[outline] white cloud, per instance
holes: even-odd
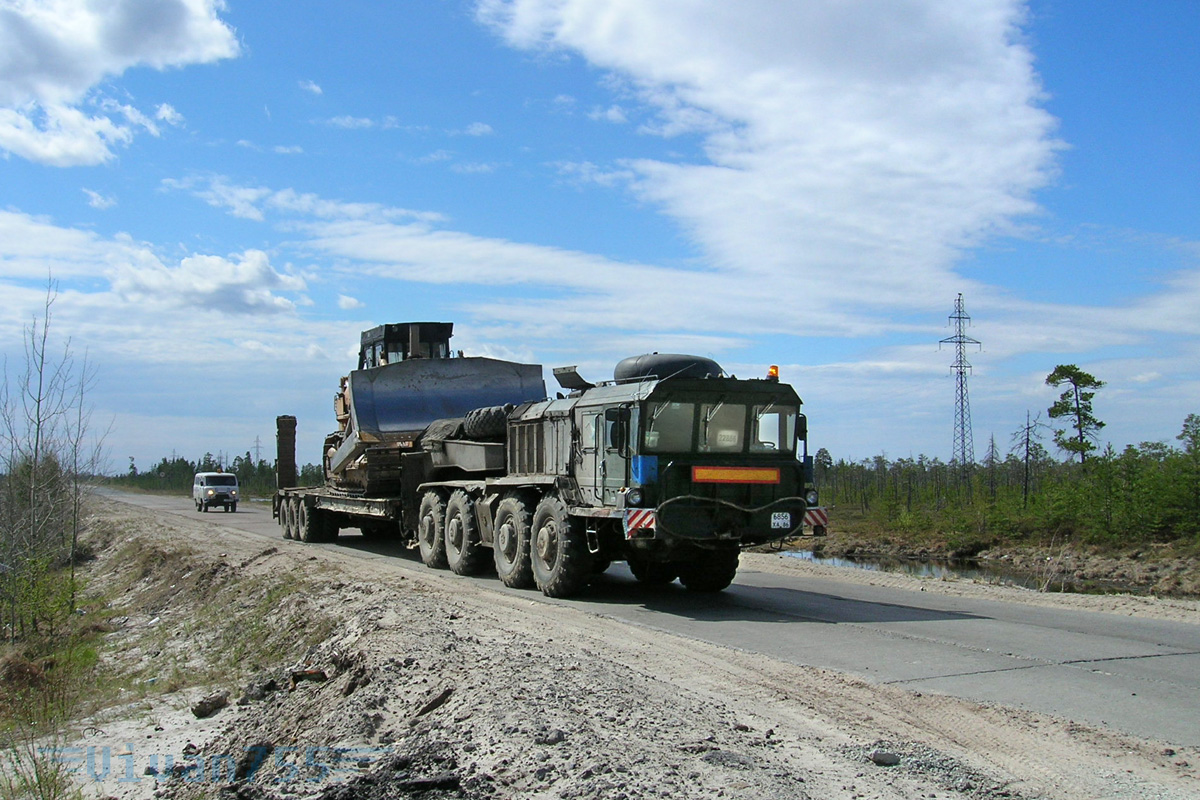
[[[1039,106],[1042,96],[1030,52],[1020,39],[1024,8],[1018,0],[971,0],[950,4],[920,0],[864,6],[833,1],[781,4],[768,0],[749,0],[736,4],[644,3],[639,0],[480,0],[478,14],[515,48],[573,52],[613,74],[655,115],[642,131],[660,136],[699,136],[707,162],[689,164],[637,158],[590,170],[594,176],[629,174],[628,186],[642,199],[662,209],[700,246],[708,263],[723,272],[775,281],[816,307],[844,310],[843,333],[864,313],[888,315],[897,307],[930,310],[967,284],[953,274],[961,252],[1036,209],[1031,195],[1054,175],[1054,119]]]
[[[303,279],[280,273],[271,267],[267,254],[257,250],[249,250],[230,258],[207,255],[195,255],[183,258],[177,266],[171,267],[150,259],[137,263],[118,264],[109,271],[112,291],[126,303],[157,308],[198,308],[218,311],[229,314],[250,314],[288,312],[296,308],[293,301],[279,295],[276,291],[301,292],[307,287]]]
[[[623,124],[628,122],[627,116],[623,108],[618,105],[612,105],[607,108],[597,108],[592,110],[588,115],[590,119],[597,121],[602,121],[617,124]]]
[[[480,122],[470,123],[463,132],[465,135],[478,137],[491,135],[495,132],[490,125]]]
[[[177,127],[184,125],[184,117],[170,104],[163,103],[158,106],[155,113],[155,118],[167,124]]]
[[[328,124],[334,127],[353,130],[354,129],[367,129],[375,127],[376,123],[372,120],[368,118],[350,116],[346,115],[329,119]]]
[[[357,310],[365,307],[365,304],[353,297],[342,294],[338,295],[338,308],[344,310]]]
[[[323,94],[322,88],[314,82],[310,80],[303,80],[299,82],[300,89],[318,96]]]
[[[224,8],[220,0],[118,0],[103,4],[75,2],[8,2],[0,12],[0,148],[27,159],[54,166],[102,164],[113,158],[112,147],[129,143],[138,126],[158,135],[153,123],[138,110],[101,99],[89,115],[81,109],[89,93],[102,82],[140,65],[159,69],[209,62],[238,55],[239,46],[232,32],[217,14]]]
[[[117,206],[117,201],[115,197],[101,195],[101,194],[85,188],[83,191],[89,198],[88,204],[92,207],[101,210],[105,210]]]
[[[492,163],[478,162],[465,162],[451,165],[451,171],[461,174],[489,174],[495,172],[498,168],[496,164]]]

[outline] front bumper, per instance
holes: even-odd
[[[745,507],[725,500],[687,495],[666,500],[655,509],[627,509],[625,513],[626,538],[646,538],[703,541],[735,541],[745,545],[760,544],[799,534],[804,524],[807,507],[802,497],[786,497],[759,507]]]

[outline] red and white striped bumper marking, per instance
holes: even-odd
[[[626,538],[630,538],[638,530],[645,529],[654,530],[656,519],[654,510],[642,509],[632,509],[626,511],[625,518],[625,532]]]
[[[804,525],[809,526],[828,526],[828,513],[826,509],[822,507],[815,507],[807,509],[804,520]]]

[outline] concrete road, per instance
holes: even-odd
[[[811,577],[784,576],[742,569],[732,587],[717,595],[691,594],[678,585],[648,588],[637,583],[620,563],[596,580],[585,597],[566,601],[551,600],[534,591],[518,592],[506,588],[494,577],[451,579],[481,581],[495,590],[549,603],[564,603],[600,615],[714,643],[760,653],[790,663],[835,669],[880,683],[1031,709],[1183,746],[1200,746],[1200,624],[1177,623],[917,592]],[[238,513],[196,512],[189,499],[120,494],[120,499],[160,512],[191,517],[282,542],[268,503],[241,503]],[[391,543],[370,542],[347,532],[337,544],[300,546],[349,550],[369,559],[389,559],[399,570],[425,571],[413,552]]]

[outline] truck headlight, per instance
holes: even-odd
[[[808,490],[805,495],[805,501],[808,506],[818,506],[819,497],[817,492],[814,488],[813,490]]]
[[[641,488],[634,488],[629,490],[626,496],[626,505],[638,506],[643,502],[643,494]]]

